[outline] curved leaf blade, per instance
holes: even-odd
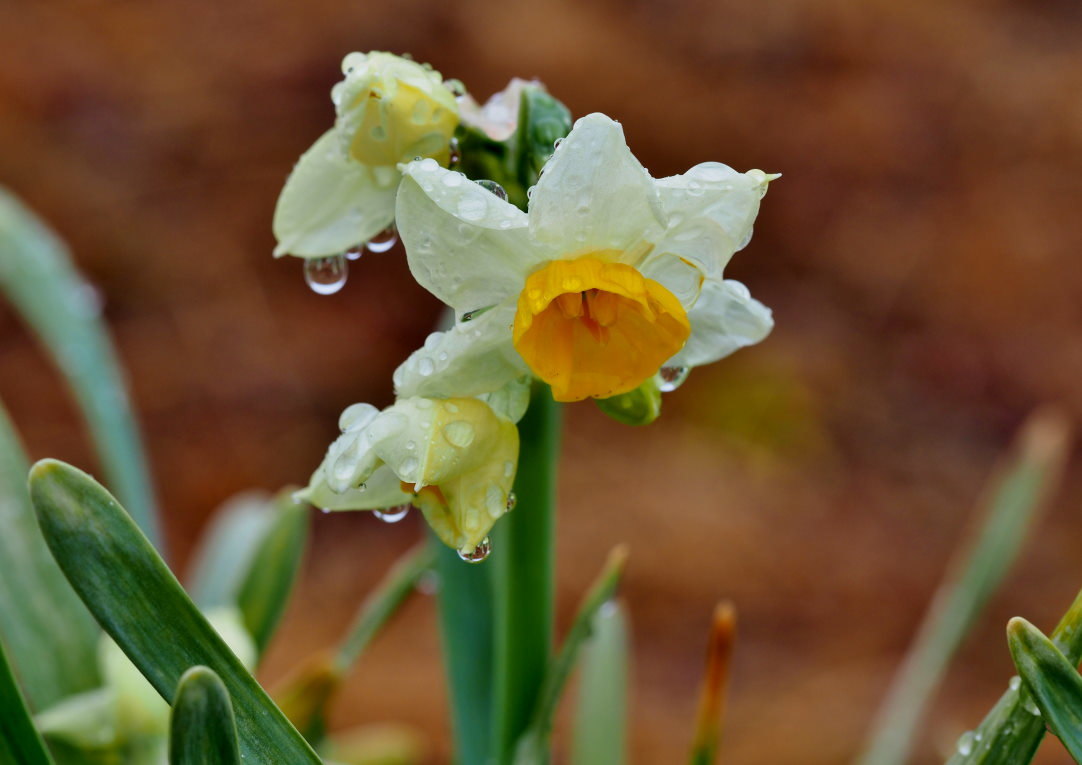
[[[255,642],[260,656],[264,652],[286,608],[300,569],[308,534],[310,516],[308,506],[293,501],[290,490],[278,494],[273,506],[273,519],[269,528],[259,543],[240,583],[236,602],[243,615],[245,625]]]
[[[102,323],[92,287],[79,276],[63,243],[34,215],[10,194],[0,187],[0,287],[43,342],[66,377],[82,409],[109,481],[150,540],[161,548],[159,522],[145,458],[114,349]]]
[[[241,761],[237,738],[237,730],[232,706],[228,692],[218,675],[204,665],[190,668],[181,678],[171,712],[169,757],[171,765],[238,765]]]
[[[170,571],[116,500],[91,477],[73,467],[54,460],[41,460],[30,470],[30,494],[47,543],[70,583],[102,626],[167,702],[172,700],[181,677],[191,666],[206,665],[222,679],[233,701],[242,756],[249,763],[320,763],[319,758],[275,705],[190,600]]]
[[[193,555],[186,579],[188,592],[203,612],[218,607],[236,605],[237,594],[250,569],[260,542],[264,539],[274,519],[271,509],[272,497],[264,492],[246,492],[229,499],[215,511]]]
[[[24,699],[16,683],[3,646],[0,643],[0,765],[52,765],[52,761],[41,738],[35,728]]]
[[[96,657],[99,629],[58,568],[42,538],[26,488],[27,461],[4,409],[0,406],[0,563],[0,638],[7,646],[12,664],[31,707],[40,711],[70,695],[91,689],[100,683]]]
[[[626,613],[618,601],[612,600],[601,607],[593,618],[593,634],[582,647],[578,702],[576,710],[570,762],[574,765],[624,765],[627,761],[627,729],[629,673],[629,639]]]
[[[1062,742],[1076,763],[1082,763],[1082,679],[1075,667],[1044,634],[1026,620],[1017,617],[1009,621],[1007,628],[1008,642],[1013,661],[1049,728]]]

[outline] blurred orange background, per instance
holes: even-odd
[[[621,121],[633,150],[656,177],[708,160],[784,173],[764,201],[755,236],[728,271],[775,311],[777,329],[765,343],[693,374],[649,430],[627,430],[585,403],[568,407],[560,488],[558,596],[561,626],[611,546],[628,541],[633,555],[623,593],[635,630],[633,757],[636,764],[682,762],[689,740],[709,618],[716,599],[733,598],[741,617],[723,756],[725,763],[819,765],[853,757],[997,456],[1029,410],[1050,400],[1082,415],[1082,166],[1082,5],[1064,0],[852,3],[835,0],[496,3],[418,0],[396,3],[16,2],[0,5],[0,180],[45,217],[71,245],[80,268],[100,287],[150,452],[175,562],[183,565],[212,508],[239,490],[304,482],[336,431],[336,415],[350,402],[390,403],[390,373],[433,327],[441,307],[410,279],[400,248],[356,262],[345,290],[328,298],[305,288],[299,261],[272,261],[271,214],[291,164],[334,119],[328,95],[345,52],[374,49],[411,53],[485,98],[513,76],[538,77],[578,116],[600,110]],[[962,731],[978,722],[1013,672],[1002,627],[1016,613],[1049,630],[1082,583],[1082,476],[1077,458],[1016,569],[960,652],[918,747],[917,763],[940,763]],[[391,527],[361,513],[318,516],[303,580],[262,675],[271,684],[311,651],[335,642],[365,592],[422,531],[417,517]],[[417,597],[363,659],[336,710],[335,727],[386,719],[413,723],[432,735],[432,762],[446,762],[449,737],[433,603]],[[79,417],[55,370],[8,306],[0,302],[0,392],[34,457],[55,456],[95,470]],[[1070,762],[1051,739],[1041,762]]]

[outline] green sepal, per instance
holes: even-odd
[[[191,668],[181,677],[173,704],[170,725],[169,760],[171,765],[237,765],[241,762],[234,713],[228,692],[218,675],[204,665]]]
[[[661,392],[655,377],[651,377],[634,390],[604,399],[594,399],[600,410],[613,419],[624,424],[635,426],[647,425],[653,422],[660,416],[662,399]]]
[[[523,88],[520,100],[518,122],[515,132],[504,141],[493,140],[477,127],[460,124],[456,132],[461,158],[457,169],[473,180],[492,180],[503,186],[511,203],[525,211],[528,203],[528,189],[536,184],[544,165],[553,154],[555,142],[569,134],[572,124],[570,111],[539,84],[530,84]]]

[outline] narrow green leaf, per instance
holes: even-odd
[[[627,730],[629,675],[629,640],[626,614],[619,601],[611,600],[599,609],[593,619],[593,634],[582,647],[578,700],[575,717],[570,762],[574,765],[624,765],[627,761]]]
[[[492,714],[493,638],[494,624],[490,562],[474,565],[464,563],[456,552],[431,535],[430,543],[436,551],[436,569],[439,583],[438,608],[445,667],[451,705],[453,739],[456,765],[468,765],[487,762],[491,738]]]
[[[0,638],[5,644],[22,687],[33,709],[41,710],[72,694],[91,689],[100,683],[96,659],[99,629],[60,571],[41,536],[26,487],[26,477],[29,466],[5,412],[0,405],[0,567]]]
[[[359,657],[411,593],[421,576],[435,564],[435,550],[432,545],[423,543],[405,554],[393,567],[365,600],[345,638],[330,661],[321,656],[310,662],[273,694],[283,711],[309,741],[316,741],[322,737],[325,726],[327,707],[343,680]]]
[[[64,244],[11,194],[0,188],[0,287],[49,350],[68,381],[82,409],[109,482],[148,537],[161,549],[159,522],[147,467],[116,356],[103,324],[94,290],[76,271]]]
[[[1037,705],[1046,724],[1061,741],[1076,763],[1082,763],[1082,678],[1075,667],[1044,634],[1026,620],[1017,617],[1010,620],[1007,629],[1010,652],[1021,677]]]
[[[17,685],[2,643],[0,643],[0,765],[51,765],[52,761],[34,725],[24,699]]]
[[[238,593],[251,568],[251,564],[261,543],[274,521],[272,496],[264,492],[246,492],[231,498],[215,511],[192,558],[187,579],[187,590],[202,611],[223,606],[236,605]]]
[[[691,765],[714,765],[718,757],[731,658],[735,640],[736,615],[734,605],[724,600],[715,610],[707,652],[707,662],[701,689],[695,732],[690,760]]]
[[[494,641],[492,754],[500,764],[511,760],[515,744],[530,723],[548,667],[552,651],[554,601],[555,476],[559,445],[561,410],[545,384],[535,383],[528,410],[519,424],[521,443],[519,466],[514,487],[518,506],[493,527],[491,560],[483,565],[491,566],[495,628]]]
[[[171,701],[181,676],[192,666],[205,665],[217,673],[230,693],[236,716],[242,755],[249,765],[260,763],[319,763],[319,759],[197,609],[158,555],[114,498],[87,474],[56,460],[41,460],[30,470],[30,493],[45,539],[69,581],[102,626],[167,702]]]
[[[294,501],[291,490],[284,490],[277,497],[274,504],[274,520],[255,551],[237,594],[237,604],[242,611],[245,625],[255,642],[260,655],[265,650],[286,608],[300,569],[308,534],[310,512],[308,506]]]
[[[171,713],[169,755],[170,765],[238,765],[241,761],[237,738],[237,730],[231,701],[228,692],[218,675],[205,666],[195,666],[184,673],[179,682]]]
[[[1041,716],[1033,712],[1038,710],[1025,687],[1016,676],[1010,683],[1008,688],[975,731],[965,734],[960,740],[960,745],[947,765],[1025,765],[1033,759],[1045,734],[1045,723]],[[1052,642],[1073,664],[1082,660],[1082,591],[1080,591],[1052,634]]]
[[[889,693],[880,708],[864,754],[857,760],[862,765],[902,765],[909,756],[917,729],[951,659],[960,644],[1017,557],[1030,527],[1049,494],[1058,484],[1066,452],[1069,429],[1063,415],[1049,410],[1032,415],[1018,436],[1015,453],[994,476],[971,533],[960,546]]]
[[[583,644],[592,634],[593,627],[598,611],[613,598],[623,572],[627,557],[627,550],[622,545],[611,552],[601,573],[584,597],[575,618],[558,654],[549,664],[528,725],[515,748],[514,765],[540,765],[548,761],[549,743],[555,712],[567,679],[574,667]]]

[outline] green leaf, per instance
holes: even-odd
[[[561,407],[553,400],[547,384],[535,383],[527,412],[519,424],[521,448],[514,488],[518,506],[493,527],[491,560],[483,565],[491,567],[494,612],[494,661],[492,673],[493,755],[500,764],[511,760],[515,744],[530,723],[547,672],[552,651],[554,608],[555,477],[561,425]]]
[[[49,765],[53,762],[35,728],[24,699],[16,683],[2,643],[0,643],[0,765]]]
[[[232,706],[228,692],[218,675],[205,666],[196,666],[188,670],[180,679],[171,713],[169,755],[170,765],[239,765],[241,761],[237,738],[237,730]]]
[[[553,155],[555,142],[569,133],[572,123],[570,112],[540,85],[530,84],[523,89],[520,101],[517,129],[511,137],[503,141],[495,141],[478,129],[467,125],[460,125],[456,135],[459,142],[462,159],[459,168],[466,176],[474,180],[486,179],[495,181],[505,188],[511,203],[525,211],[528,201],[527,190],[537,183],[543,164]]]
[[[63,243],[12,195],[0,188],[0,287],[49,350],[71,386],[86,419],[109,481],[147,536],[160,548],[161,542],[156,509],[144,455],[114,351],[101,320],[93,288],[79,276]]]
[[[1076,763],[1082,763],[1082,680],[1076,668],[1043,633],[1027,621],[1017,617],[1010,620],[1007,629],[1010,652],[1021,677],[1037,705],[1046,724],[1061,741]]]
[[[97,686],[100,682],[96,659],[99,629],[58,568],[41,535],[26,488],[27,461],[4,410],[0,407],[0,564],[0,636],[7,648],[21,685],[33,709],[41,710],[68,696]]]
[[[345,638],[330,661],[320,656],[303,668],[274,694],[280,707],[309,741],[316,741],[323,735],[328,704],[337,691],[342,681],[362,653],[411,593],[421,576],[432,568],[435,562],[435,550],[433,545],[422,543],[401,558],[365,600]]]
[[[114,498],[87,474],[56,460],[41,460],[30,470],[30,493],[45,539],[69,581],[102,626],[167,702],[171,701],[180,678],[191,666],[205,665],[217,673],[230,693],[236,716],[242,755],[249,765],[260,763],[319,763],[319,759],[189,599],[167,567]]]
[[[274,521],[256,549],[237,593],[237,604],[242,611],[245,625],[255,642],[260,655],[264,652],[284,612],[299,572],[307,539],[310,515],[308,505],[294,502],[291,489],[278,494],[274,504]]]
[[[532,712],[529,724],[516,745],[514,765],[539,765],[548,761],[549,743],[556,707],[567,679],[574,667],[583,644],[592,634],[596,616],[600,609],[613,598],[622,575],[627,556],[627,548],[620,546],[611,552],[601,573],[584,597],[570,629],[558,654],[548,666],[542,687]]]
[[[246,492],[231,498],[215,511],[193,555],[189,570],[187,590],[203,612],[221,606],[236,605],[238,593],[251,568],[252,561],[275,518],[272,509],[272,496],[263,492]]]
[[[618,601],[612,600],[598,610],[593,619],[593,635],[583,644],[582,651],[578,699],[575,718],[570,762],[574,765],[624,765],[627,760],[627,730],[629,675],[629,641],[626,614]]]
[[[954,653],[1019,554],[1028,531],[1051,491],[1058,485],[1068,441],[1068,427],[1062,415],[1048,410],[1031,416],[1018,437],[1014,454],[994,476],[974,525],[957,552],[886,699],[881,706],[859,765],[902,765],[908,758],[918,727]]]

